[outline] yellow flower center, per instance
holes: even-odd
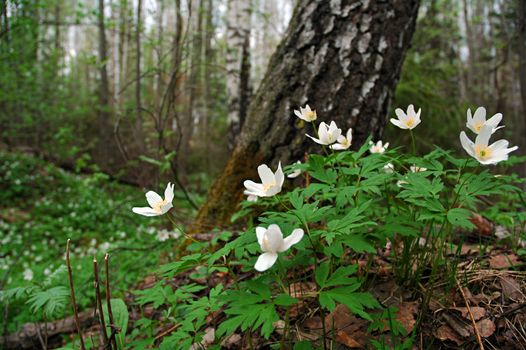
[[[484,124],[485,123],[476,123],[474,127],[477,133],[479,133]]]
[[[408,128],[414,127],[413,126],[415,122],[415,119],[413,118],[409,118],[405,123]]]
[[[475,152],[478,157],[482,159],[487,159],[491,157],[492,153],[491,149],[488,148],[490,147],[486,147],[476,146],[475,148]]]
[[[312,120],[316,119],[316,112],[314,111],[310,111],[306,113],[306,118],[310,120]]]
[[[156,212],[162,212],[162,206],[166,205],[167,203],[167,201],[166,200],[162,200],[162,201],[157,203],[153,208]]]
[[[268,251],[269,249],[269,242],[268,238],[265,233],[262,242],[262,250],[264,251]]]
[[[276,182],[274,181],[275,182],[264,184],[263,183],[263,187],[264,191],[268,191],[271,188],[275,186],[276,186]]]

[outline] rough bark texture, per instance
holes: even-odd
[[[109,86],[107,70],[107,45],[105,29],[104,6],[104,0],[99,0],[98,5],[98,24],[99,44],[98,48],[99,52],[99,63],[100,67],[99,72],[100,76],[99,89],[99,106],[98,108],[100,137],[98,149],[99,157],[103,165],[107,164],[108,158],[107,149],[110,136],[108,130],[110,130],[109,123],[110,116],[109,95]]]
[[[223,172],[216,180],[212,187],[205,205],[201,208],[193,231],[204,230],[227,223],[242,196],[242,181],[246,179],[257,179],[256,167],[263,162],[275,167],[280,159],[283,164],[288,164],[302,158],[305,151],[320,150],[314,143],[305,137],[305,133],[312,133],[310,126],[302,123],[293,116],[293,109],[308,103],[317,110],[319,121],[335,120],[344,131],[351,126],[354,130],[353,145],[358,148],[370,134],[378,137],[383,129],[392,95],[399,77],[400,69],[414,31],[419,4],[418,0],[367,1],[343,0],[327,0],[305,1],[298,2],[285,37],[270,61],[266,75],[251,103],[245,123],[232,154]]]

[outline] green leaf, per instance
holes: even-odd
[[[283,294],[279,294],[274,300],[274,304],[276,305],[283,306],[289,306],[294,304],[298,302],[298,299],[294,298],[287,294],[281,293]]]
[[[352,265],[350,266],[343,266],[339,268],[332,274],[330,276],[324,286],[329,287],[338,285],[342,285],[357,284],[357,279],[347,277],[351,275],[357,271],[358,267],[357,265]]]
[[[127,307],[125,303],[122,299],[113,299],[113,297],[110,301],[115,326],[119,328],[120,330],[116,337],[121,347],[125,346],[124,345],[124,340],[127,330],[128,326],[129,314]],[[107,308],[107,303],[103,303],[103,309],[108,335],[111,334],[112,330],[110,326],[108,309]]]
[[[320,265],[316,268],[315,277],[315,279],[318,284],[321,288],[323,288],[327,279],[329,272],[330,266],[328,260]]]
[[[464,228],[471,229],[475,228],[475,227],[469,220],[469,219],[472,215],[472,211],[462,208],[454,208],[450,210],[449,210],[447,214],[447,219],[451,224],[455,226],[459,226]]]

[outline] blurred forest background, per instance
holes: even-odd
[[[0,122],[1,148],[29,151],[74,171],[103,171],[124,181],[143,186],[152,185],[164,175],[176,176],[176,181],[191,186],[191,190],[206,191],[210,181],[223,167],[242,124],[250,101],[264,75],[268,61],[285,32],[294,9],[293,0],[2,0],[0,19]],[[437,144],[448,148],[459,147],[458,131],[465,122],[466,108],[485,105],[490,115],[502,112],[506,120],[505,137],[520,147],[519,154],[525,149],[526,61],[524,30],[524,0],[423,0],[420,8],[416,31],[405,62],[392,106],[405,108],[410,102],[423,109],[423,122],[418,131],[430,145]],[[398,145],[408,142],[391,128],[387,128],[384,139]]]

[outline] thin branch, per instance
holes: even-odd
[[[466,307],[469,314],[476,337],[478,343],[480,348],[480,350],[484,350],[484,347],[481,338],[479,330],[478,330],[476,322],[470,307],[469,303],[461,286],[457,279],[455,277],[455,281],[460,292],[465,302]]]
[[[94,284],[96,295],[96,302],[99,314],[99,320],[101,328],[101,333],[103,340],[103,347],[106,348],[108,341],[108,337],[106,328],[105,323],[101,297],[100,290],[100,282],[99,277],[98,266],[96,258],[93,259],[94,275]]]
[[[66,255],[66,263],[68,270],[68,276],[71,296],[75,322],[77,330],[80,340],[80,346],[81,350],[85,350],[85,346],[80,327],[79,317],[78,314],[78,310],[76,302],[72,272],[70,260],[70,239],[67,240]]]
[[[106,278],[105,282],[106,296],[106,300],[108,312],[108,317],[110,325],[110,327],[112,330],[111,340],[111,344],[115,350],[117,350],[117,347],[115,339],[115,331],[114,333],[115,328],[114,321],[111,304],[111,296],[109,282],[109,256],[110,255],[106,254],[104,259],[105,261],[105,268]]]

